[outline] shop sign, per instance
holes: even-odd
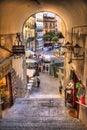
[[[18,46],[14,45],[12,49],[13,53],[16,54],[25,54],[25,50],[24,45],[20,45]]]
[[[10,72],[10,71],[12,67],[12,61],[11,60],[5,63],[1,66],[0,67],[0,79],[1,79]]]

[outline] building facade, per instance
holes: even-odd
[[[26,86],[27,82],[26,73],[26,66],[25,57],[24,52],[25,54],[24,46],[22,44],[21,37],[19,37],[19,33],[15,34],[0,35],[0,39],[1,43],[0,48],[1,55],[0,56],[0,105],[1,103],[0,108],[0,110],[1,110],[1,106],[3,111],[3,109],[6,109],[14,104],[15,100],[19,97],[24,97],[24,96],[26,93]],[[0,112],[0,116],[1,115],[1,111]],[[17,44],[18,42],[18,46]]]
[[[31,16],[26,22],[24,25],[23,31],[24,41],[26,49],[31,49],[29,50],[35,51],[35,46],[36,48],[35,41],[35,17],[33,16]]]
[[[43,12],[42,12],[35,14],[35,20],[36,26],[35,30],[36,34],[36,49],[37,51],[43,49]]]
[[[43,20],[43,34],[47,33],[45,32],[51,32],[49,31],[55,32],[57,28],[57,21],[55,17],[55,15],[49,15],[49,13],[44,13]]]

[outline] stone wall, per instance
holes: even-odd
[[[15,69],[16,73],[16,81],[17,87],[16,85],[17,91],[17,97],[24,97],[26,92],[26,86],[27,82],[26,75],[26,67],[25,56],[23,55],[19,56],[14,56],[14,59],[12,61],[12,67]]]
[[[87,26],[86,25],[86,29],[85,29],[80,29],[84,31],[83,32],[83,34],[81,34],[82,32],[78,33],[79,32],[75,32],[79,30],[76,28],[77,30],[76,29],[74,33],[72,38],[73,40],[73,44],[74,46],[77,42],[82,48],[83,46],[83,52],[84,50],[85,54],[84,60],[72,60],[72,63],[70,64],[68,64],[69,57],[69,53],[66,53],[65,60],[65,64],[64,69],[65,67],[65,71],[64,75],[65,74],[64,82],[65,86],[69,81],[69,76],[71,67],[73,67],[73,69],[74,69],[77,76],[78,76],[78,80],[79,78],[83,83],[84,84],[86,89],[85,100],[85,104],[87,104],[87,35],[86,30],[87,30]],[[86,125],[87,125],[86,120],[87,122],[87,107],[86,107],[79,105],[79,119]],[[73,58],[75,58],[74,56]]]
[[[87,45],[86,47],[87,42],[87,38],[86,36],[85,49],[85,58],[84,69],[83,73],[84,71],[83,77],[83,81],[85,85],[86,89],[85,99],[85,103],[87,106]],[[87,126],[87,107],[84,107],[80,106],[79,113],[79,117],[82,122]]]

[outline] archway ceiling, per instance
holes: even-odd
[[[6,58],[7,58],[11,56],[10,52],[9,52],[4,49],[0,48],[0,62],[1,62]]]
[[[27,18],[33,14],[34,14],[41,11],[49,11],[55,13],[61,17],[63,19],[68,30],[68,31],[72,29],[71,28],[72,26],[81,25],[87,24],[87,1],[85,0],[52,0],[37,0],[41,3],[39,4],[38,4],[34,1],[36,0],[0,0],[0,34],[6,34],[20,32],[22,31],[22,28],[24,23]]]

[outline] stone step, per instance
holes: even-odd
[[[21,119],[22,120],[11,120],[13,121],[9,120],[5,120],[3,121],[4,120],[0,121],[1,122],[3,122],[1,124],[1,128],[3,128],[10,127],[8,128],[12,127],[11,128],[17,127],[18,128],[23,126],[24,127],[30,127],[28,128],[34,127],[32,128],[36,127],[34,128],[39,127],[37,128],[41,127],[45,127],[45,128],[49,127],[54,128],[52,127],[63,128],[71,128],[75,129],[76,128],[77,129],[78,127],[78,130],[86,127],[83,126],[85,125],[83,125],[78,121],[74,122],[76,121],[67,121],[63,120],[61,121],[57,121],[49,120],[44,122],[43,120],[41,121],[35,120],[31,121],[29,120],[25,120],[25,121]]]
[[[25,126],[32,127],[43,127],[41,126],[46,127],[50,127],[48,126],[53,127],[59,127],[57,128],[61,127],[59,128],[63,127],[76,128],[83,128],[85,127],[81,124],[76,124],[72,123],[74,124],[68,123],[70,124],[66,123],[59,123],[55,124],[51,123],[22,123],[22,125],[20,121],[20,123],[14,123],[12,122],[8,124],[7,123],[6,121],[5,123],[1,124],[0,128],[1,126],[1,128],[4,127],[8,127],[6,126],[11,127],[15,127],[13,126],[17,127],[21,126],[20,127],[24,126],[27,127]]]
[[[57,127],[55,126],[29,126],[31,127],[27,126],[22,126],[16,127],[18,126],[10,127],[6,126],[8,127],[4,127],[0,128],[0,130],[87,130],[87,128],[82,128],[84,127],[79,128],[81,127],[77,127],[75,126],[76,127],[62,126]]]
[[[49,123],[53,122],[54,123],[59,123],[57,122],[62,123],[60,122],[65,123],[78,123],[79,125],[79,121],[75,121],[67,119],[68,120],[63,119],[53,120],[55,119],[51,120],[48,119],[47,121],[47,119],[45,120],[46,117],[43,118],[45,119],[38,119],[40,117],[36,117],[38,118],[36,119],[32,118],[34,119],[28,118],[24,118],[22,121],[22,118],[16,119],[15,120],[13,119],[5,121],[5,120],[1,122],[18,122],[25,123],[25,122],[28,123],[28,122],[31,123],[35,122],[36,123],[43,123],[41,122],[45,123]],[[12,120],[13,121],[11,121],[11,120]]]
[[[60,98],[41,98],[35,98],[31,99],[27,98],[20,99],[21,98],[17,99],[14,105],[6,114],[5,118],[1,120],[0,121],[0,130],[87,130],[87,128],[84,127],[79,120],[78,120],[74,118],[68,116],[70,115],[67,115],[66,109],[64,105],[64,99]]]
[[[61,98],[17,98],[15,104],[28,104],[33,102],[33,103],[37,102],[35,103],[53,103],[54,105],[58,104],[58,106],[60,102],[60,105],[65,106],[64,101],[65,103],[65,100]]]
[[[33,117],[25,118],[21,119],[23,118],[15,119],[4,119],[0,120],[0,122],[13,122],[17,123],[15,122],[19,123],[17,122],[26,123],[24,122],[29,123],[29,122],[34,123],[32,122],[39,123],[37,122],[41,123],[43,122],[44,123],[79,123],[77,124],[82,123],[76,118],[69,118],[65,117],[67,118],[63,117],[61,119],[58,117],[53,118],[55,117],[48,117],[42,116],[44,117]]]

